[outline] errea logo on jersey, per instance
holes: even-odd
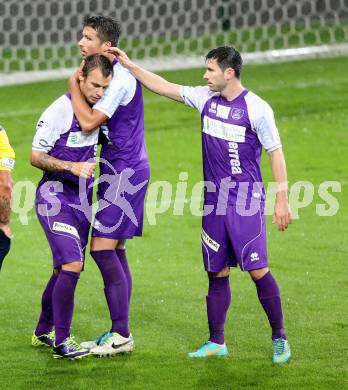
[[[252,252],[254,253],[251,253],[250,257],[250,261],[253,262],[261,260],[259,258],[259,256],[257,252]]]
[[[211,103],[210,107],[208,111],[213,114],[216,114],[216,109],[217,105],[216,102],[211,102]]]
[[[238,147],[238,143],[234,142],[229,142],[228,145],[228,150],[232,175],[241,174],[242,172],[239,154]]]

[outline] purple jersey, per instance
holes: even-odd
[[[114,76],[109,86],[99,101],[95,104],[94,108],[102,112],[109,118],[104,126],[100,127],[109,140],[109,144],[102,146],[101,157],[112,163],[117,171],[121,171],[127,167],[136,170],[147,168],[149,165],[144,137],[144,107],[141,84],[124,68],[116,61],[114,63]]]
[[[211,183],[205,192],[205,201],[217,203],[219,198],[219,189],[228,194],[227,203],[234,204],[238,201],[244,202],[253,198],[264,202],[264,192],[260,167],[260,159],[263,146],[268,153],[279,148],[281,144],[272,109],[266,102],[252,92],[245,90],[232,101],[228,101],[219,93],[210,91],[208,87],[192,87],[182,86],[181,95],[186,105],[196,108],[201,114],[203,160],[204,180]],[[226,177],[231,184],[221,184],[226,182]]]
[[[62,96],[50,105],[41,116],[37,125],[37,130],[32,145],[32,149],[37,151],[44,152],[51,156],[60,160],[76,162],[80,162],[95,159],[97,148],[99,129],[92,132],[82,132],[73,111],[69,94]],[[63,204],[78,204],[87,197],[91,205],[92,195],[92,187],[93,177],[87,180],[80,195],[80,185],[78,177],[69,172],[51,172],[45,171],[41,180],[38,185],[36,196],[36,203],[41,204],[54,203],[56,198]]]

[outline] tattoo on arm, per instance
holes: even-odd
[[[9,223],[10,222],[11,204],[11,199],[10,197],[0,193],[0,224],[4,224],[5,225]]]
[[[51,156],[46,153],[40,153],[36,159],[34,164],[36,167],[41,169],[45,171],[56,172],[65,172],[69,171],[70,173],[72,166],[72,162],[68,161],[65,161],[57,159]]]

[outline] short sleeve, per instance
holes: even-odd
[[[263,115],[261,115],[256,124],[256,131],[259,139],[265,150],[268,152],[274,151],[282,146],[278,130],[276,126],[273,111],[270,106],[266,105],[264,109]]]
[[[180,92],[181,96],[185,104],[191,107],[195,108],[201,113],[207,101],[213,96],[218,93],[210,91],[209,87],[205,86],[189,87],[191,86],[180,86]]]
[[[282,147],[278,129],[276,125],[273,111],[269,104],[254,94],[249,92],[245,98],[247,103],[250,121],[252,126],[253,131],[255,131],[261,144],[268,153],[273,151]]]
[[[133,98],[135,94],[136,90],[136,79],[125,69],[118,64],[114,68],[114,75],[112,80],[110,84],[100,99],[93,107],[93,108],[98,110],[105,114],[110,119],[120,105],[124,106],[128,104]]]
[[[33,150],[39,151],[47,153],[51,150],[56,142],[61,137],[59,136],[69,130],[72,124],[73,116],[72,106],[70,100],[64,95],[53,103],[44,111],[36,125],[36,133],[33,140],[32,147]]]

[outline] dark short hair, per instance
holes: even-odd
[[[109,59],[103,55],[99,54],[92,54],[94,55],[87,56],[84,60],[84,64],[82,70],[83,77],[86,78],[92,70],[96,69],[96,68],[100,69],[104,78],[106,78],[113,74],[113,66]]]
[[[96,31],[99,38],[102,42],[110,41],[113,46],[117,46],[118,42],[121,32],[120,24],[117,20],[110,17],[102,16],[86,16],[84,20],[84,27],[91,27]]]
[[[223,71],[229,68],[234,69],[236,77],[239,78],[242,70],[243,61],[241,56],[239,52],[235,48],[231,46],[221,46],[210,51],[206,56],[206,61],[212,59],[216,59],[219,66]]]

